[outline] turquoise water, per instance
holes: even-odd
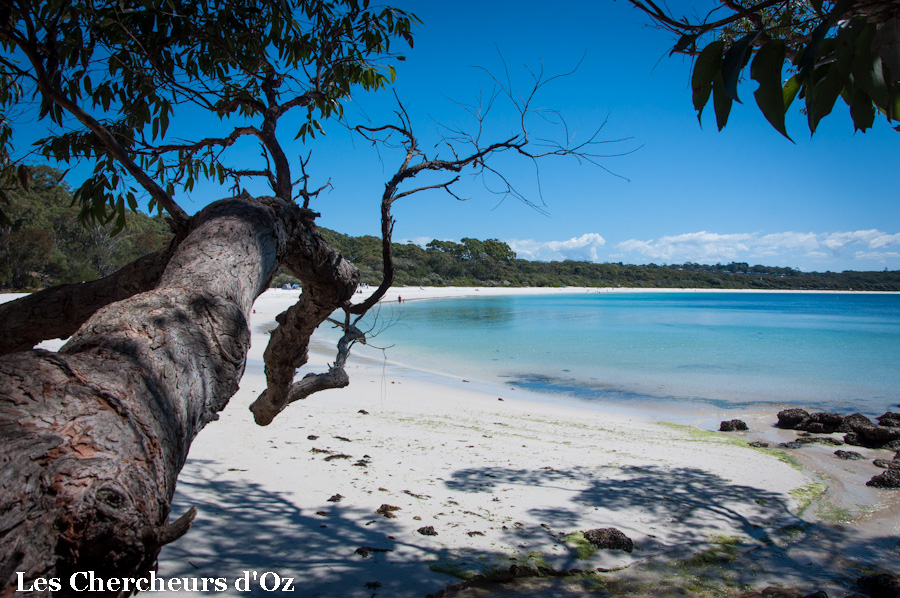
[[[751,405],[795,405],[812,409],[877,415],[900,402],[900,295],[825,294],[671,293],[607,293],[594,291],[566,295],[493,297],[422,301],[382,307],[379,324],[389,324],[371,343],[388,348],[387,359],[415,367],[467,378],[504,383],[565,397],[623,405],[657,403],[744,408]]]

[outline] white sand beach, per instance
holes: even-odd
[[[747,413],[750,432],[724,434],[710,431],[718,421],[735,414],[704,413],[694,421],[700,428],[665,423],[666,415],[616,411],[593,404],[563,401],[465,379],[466,372],[440,376],[358,353],[349,359],[350,386],[290,405],[268,428],[255,425],[247,407],[265,387],[262,357],[275,316],[295,302],[299,291],[269,290],[256,301],[251,321],[252,345],[241,387],[224,412],[197,437],[178,482],[173,517],[196,505],[199,513],[190,532],[160,553],[158,577],[225,580],[228,590],[166,592],[170,594],[329,597],[425,597],[480,573],[538,570],[570,574],[482,584],[444,593],[456,596],[738,596],[742,591],[774,585],[847,597],[854,578],[862,572],[900,571],[900,492],[868,488],[864,482],[881,471],[871,461],[892,454],[855,447],[866,459],[849,462],[835,458],[833,446],[814,444],[792,451],[751,448],[747,441],[762,440],[775,444],[796,438],[796,432],[774,428],[775,412]],[[383,301],[511,294],[636,291],[630,289],[407,288],[393,288]],[[633,551],[592,549],[577,532],[613,527],[633,540]],[[306,371],[322,371],[333,357],[333,347],[319,340],[313,347]],[[236,591],[234,583],[245,578],[247,591]],[[57,349],[62,341],[47,341],[41,347]],[[293,578],[293,592],[280,591]]]
[[[776,414],[747,414],[751,432],[728,435],[664,423],[586,405],[550,403],[520,390],[505,392],[464,380],[464,371],[448,378],[380,360],[350,357],[350,387],[321,393],[288,407],[269,427],[256,427],[247,408],[265,386],[261,357],[275,316],[295,301],[298,291],[273,290],[258,299],[252,319],[253,345],[240,390],[220,417],[198,436],[179,480],[173,516],[195,506],[200,510],[191,532],[161,553],[159,576],[237,580],[248,575],[250,595],[268,595],[276,579],[293,578],[297,597],[425,597],[474,574],[505,570],[514,565],[563,571],[578,569],[588,573],[468,588],[452,595],[564,596],[626,589],[629,595],[701,595],[714,586],[718,595],[735,595],[742,589],[772,585],[829,591],[829,596],[847,596],[846,580],[858,574],[860,563],[873,569],[897,567],[900,527],[896,492],[865,488],[864,481],[879,472],[870,459],[892,455],[859,448],[869,460],[848,464],[833,457],[833,447],[815,445],[789,453],[747,447],[747,441],[762,438],[777,442],[794,437],[796,433],[772,428]],[[581,289],[395,288],[384,301],[505,293],[585,292]],[[614,526],[633,540],[634,551],[592,550],[575,532]],[[333,356],[331,346],[315,345],[307,371],[321,371]]]

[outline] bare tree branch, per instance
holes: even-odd
[[[275,318],[279,325],[272,333],[264,355],[267,388],[251,406],[255,421],[260,425],[267,425],[288,405],[295,371],[307,362],[310,337],[315,329],[333,313],[336,307],[348,304],[359,282],[359,270],[344,258],[321,237],[314,223],[316,214],[306,209],[297,209],[298,216],[294,217],[284,255],[281,262],[287,269],[303,281],[303,290],[296,304]]]
[[[348,308],[349,312],[361,317],[381,299],[393,282],[395,273],[393,264],[392,235],[394,223],[390,208],[397,200],[430,190],[443,190],[457,199],[463,199],[452,191],[452,186],[460,180],[458,176],[447,182],[424,185],[410,189],[400,188],[404,183],[426,172],[446,172],[459,173],[470,167],[476,175],[490,174],[501,183],[501,189],[492,189],[485,183],[487,191],[507,197],[512,196],[544,214],[538,161],[550,157],[567,157],[599,166],[609,173],[599,162],[600,158],[624,155],[637,150],[613,154],[594,153],[592,148],[601,144],[618,143],[627,139],[601,140],[599,136],[606,121],[584,140],[575,142],[564,119],[558,113],[550,111],[556,118],[549,118],[548,111],[534,108],[533,104],[539,92],[554,80],[574,74],[581,62],[574,69],[561,74],[547,77],[542,70],[528,71],[533,82],[525,94],[518,93],[513,86],[509,71],[503,61],[505,81],[483,69],[496,86],[486,104],[459,104],[475,121],[474,132],[444,127],[447,132],[438,145],[451,153],[453,158],[430,157],[420,148],[419,141],[413,130],[410,117],[402,102],[397,97],[396,123],[377,126],[360,125],[354,128],[357,133],[375,146],[401,148],[404,152],[397,170],[385,186],[381,201],[382,281],[375,291],[363,301]],[[493,156],[507,151],[520,156],[534,164],[538,182],[539,204],[520,193],[508,177],[488,163]],[[504,139],[487,143],[482,140],[486,121],[499,96],[506,97],[518,113],[519,130]],[[547,138],[533,139],[529,127],[529,116],[537,116],[563,130],[563,141],[553,141]]]
[[[765,0],[746,8],[736,6],[737,13],[715,21],[705,21],[698,23],[693,23],[685,19],[677,19],[661,8],[652,0],[629,0],[633,5],[673,32],[692,32],[701,34],[714,29],[725,26],[757,13],[765,9],[785,2],[785,0]]]

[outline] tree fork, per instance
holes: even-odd
[[[359,270],[321,238],[313,220],[318,215],[308,209],[300,209],[301,219],[295,229],[289,250],[283,261],[285,267],[303,281],[303,290],[296,304],[276,317],[277,327],[272,333],[264,355],[267,388],[250,407],[257,425],[267,425],[296,397],[293,380],[297,369],[307,362],[310,338],[315,329],[338,308],[348,305],[357,287],[360,275]],[[318,375],[321,383],[313,386],[301,398],[318,391],[346,386],[349,382],[341,367],[326,374],[311,374],[305,379],[307,383]]]

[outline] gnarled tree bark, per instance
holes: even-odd
[[[41,341],[55,338],[64,339],[69,337],[92,315],[99,309],[109,304],[155,288],[159,281],[174,250],[174,243],[172,247],[153,253],[137,260],[111,275],[99,280],[78,284],[64,284],[33,294],[0,305],[0,321],[4,322],[3,334],[0,338],[0,355],[32,348]]]
[[[186,531],[191,516],[169,525],[169,505],[192,440],[227,405],[243,373],[250,337],[247,320],[255,298],[265,289],[279,264],[284,264],[303,280],[305,303],[296,310],[302,323],[291,327],[297,334],[283,342],[307,342],[315,323],[350,301],[359,272],[321,239],[315,227],[312,213],[282,199],[240,197],[211,204],[193,219],[192,231],[174,252],[155,288],[101,308],[88,319],[58,353],[32,349],[0,357],[0,574],[0,597],[16,593],[16,572],[23,572],[25,580],[56,577],[64,580],[59,595],[68,594],[67,577],[77,571],[102,570],[106,577],[141,577],[153,567],[161,546]],[[290,389],[297,359],[292,359],[273,380],[270,395]]]

